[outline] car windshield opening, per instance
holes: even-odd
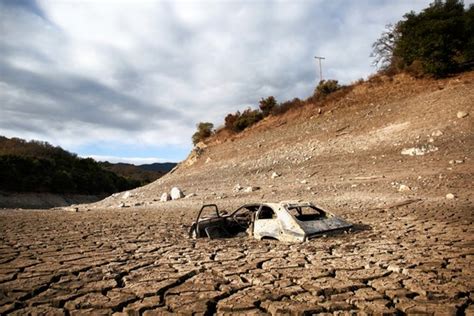
[[[288,212],[298,220],[301,221],[308,221],[321,219],[325,217],[326,217],[326,213],[322,210],[319,209],[312,206],[293,206],[288,208]]]

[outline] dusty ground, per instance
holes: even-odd
[[[420,82],[405,78],[376,86],[361,86],[346,96],[345,101],[298,118],[280,118],[276,121],[265,122],[233,140],[207,147],[193,164],[183,165],[173,173],[145,187],[112,197],[95,204],[78,206],[78,212],[62,210],[40,211],[6,210],[0,212],[0,314],[25,314],[29,312],[48,312],[62,314],[118,313],[139,314],[193,313],[200,314],[304,314],[319,313],[418,314],[422,313],[446,315],[474,314],[473,296],[474,280],[473,172],[472,152],[474,148],[473,119],[474,73],[437,82]],[[357,225],[352,233],[324,237],[301,244],[286,244],[275,241],[258,241],[247,237],[219,240],[189,240],[186,234],[200,204],[214,202],[227,209],[249,201],[278,201],[287,199],[311,200]],[[193,198],[159,203],[160,194],[177,185]],[[401,156],[401,150],[412,147],[433,149],[421,156]],[[260,187],[255,192],[232,191],[236,185]],[[467,111],[469,116],[457,118],[457,111]],[[409,190],[398,192],[401,184],[408,186]],[[270,178],[273,171],[282,175],[274,179]],[[446,199],[450,192],[456,198]]]

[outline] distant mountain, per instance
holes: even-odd
[[[162,176],[171,170],[177,163],[160,163],[146,164],[137,166],[132,164],[124,163],[118,163],[100,162],[101,166],[106,169],[124,177],[140,181],[143,185],[154,181]]]
[[[178,163],[166,162],[164,163],[160,163],[144,164],[137,166],[139,168],[143,170],[153,171],[157,171],[166,173],[172,170],[177,164]]]

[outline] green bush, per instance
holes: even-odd
[[[197,131],[193,134],[192,139],[194,145],[204,140],[209,137],[213,134],[213,129],[214,125],[212,123],[208,122],[201,122],[197,124]]]
[[[225,119],[225,127],[229,130],[236,132],[240,132],[244,130],[248,127],[253,125],[259,121],[263,119],[264,115],[260,110],[252,110],[250,107],[243,112],[238,111],[233,114],[228,114]]]
[[[263,97],[259,102],[259,107],[264,117],[268,116],[277,105],[277,102],[275,98],[276,97],[270,96],[265,99]]]
[[[249,108],[248,108],[239,116],[235,122],[234,127],[235,130],[239,132],[242,131],[248,127],[253,125],[259,121],[263,119],[263,113],[258,110],[253,110]]]
[[[293,108],[296,108],[301,106],[305,103],[298,98],[294,98],[294,99],[286,101],[273,108],[272,113],[274,115],[280,115],[284,113]]]
[[[315,89],[314,93],[315,95],[320,97],[324,97],[336,91],[342,87],[339,85],[337,80],[321,80],[318,85]]]
[[[236,121],[238,120],[241,115],[240,111],[235,112],[237,113],[231,114],[231,113],[226,116],[225,119],[225,128],[229,130],[236,131],[235,128]]]

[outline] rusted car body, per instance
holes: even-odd
[[[255,203],[242,205],[230,214],[225,211],[221,212],[215,204],[204,205],[199,212],[196,220],[192,225],[189,234],[192,238],[206,237],[213,238],[218,238],[234,236],[240,233],[245,233],[257,239],[275,239],[288,242],[302,242],[329,232],[345,230],[349,230],[353,225],[329,212],[321,209],[308,202],[281,202],[279,203]]]

